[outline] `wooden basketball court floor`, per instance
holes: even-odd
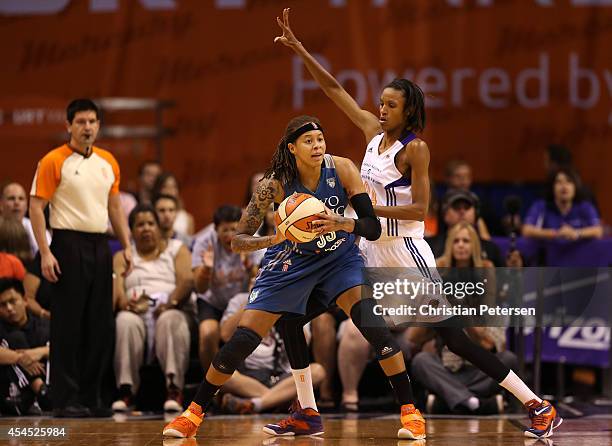
[[[0,445],[77,445],[100,446],[120,445],[124,446],[141,445],[187,446],[206,445],[222,445],[243,446],[250,445],[311,446],[359,445],[430,446],[503,446],[507,445],[534,446],[581,446],[612,446],[612,415],[604,415],[567,419],[550,440],[525,439],[522,433],[522,427],[527,421],[526,417],[513,415],[507,416],[473,418],[428,416],[426,441],[397,440],[396,435],[399,424],[398,415],[368,415],[367,417],[351,415],[324,415],[325,434],[322,438],[300,437],[294,439],[269,437],[261,431],[263,424],[278,419],[278,416],[213,416],[205,421],[197,437],[193,439],[163,439],[160,432],[165,423],[161,416],[81,420],[40,417],[12,418],[0,418]],[[66,436],[62,438],[39,438],[25,437],[17,438],[6,436],[9,428],[64,427]]]

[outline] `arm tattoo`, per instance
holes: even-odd
[[[246,234],[237,234],[232,241],[232,247],[234,251],[243,252],[250,252],[268,248],[268,247],[272,246],[272,241],[274,238],[274,236],[257,237],[250,236]]]
[[[246,210],[243,214],[237,229],[238,235],[234,237],[232,245],[233,249],[237,251],[251,251],[264,248],[271,246],[271,241],[273,237],[251,237],[259,228],[270,206],[273,202],[279,191],[279,181],[273,180],[264,180],[259,184],[248,205]]]

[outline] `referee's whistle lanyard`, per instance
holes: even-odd
[[[92,148],[91,146],[87,146],[84,153],[82,152],[77,148],[68,143],[68,147],[74,152],[78,153],[80,155],[84,158],[89,158],[89,157],[92,153]]]
[[[92,149],[91,146],[88,146],[85,151],[85,153],[82,152],[78,149],[69,144],[68,145],[68,146],[73,152],[78,154],[82,157],[75,169],[75,175],[79,175],[79,169],[84,162],[90,157],[92,153]]]

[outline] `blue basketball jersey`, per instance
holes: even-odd
[[[340,294],[349,289],[366,283],[363,274],[364,262],[355,243],[355,236],[344,231],[337,231],[317,238],[309,243],[296,243],[287,241],[269,248],[266,252],[246,308],[271,312],[305,314],[311,294],[326,307],[330,306]],[[342,216],[348,204],[348,199],[336,171],[332,155],[325,155],[321,170],[321,176],[316,191],[312,191],[303,186],[298,179],[284,188],[285,198],[295,192],[310,194],[325,203],[327,207]]]
[[[309,194],[314,196],[322,202],[335,213],[343,216],[348,204],[348,198],[336,170],[332,155],[325,154],[321,169],[321,174],[318,186],[315,192],[306,188],[297,177],[293,183],[284,187],[285,197],[289,196],[295,192]],[[293,245],[293,249],[296,254],[308,255],[311,254],[323,254],[335,251],[343,245],[349,245],[355,241],[355,236],[344,231],[337,231],[319,237],[310,242],[304,243],[296,243],[288,241],[286,243]]]

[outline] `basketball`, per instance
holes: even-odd
[[[317,233],[313,232],[312,222],[318,219],[317,214],[325,211],[325,206],[320,200],[311,195],[303,193],[289,195],[280,205],[275,215],[275,221],[279,231],[289,240],[298,243],[303,243],[311,241],[319,236]]]

